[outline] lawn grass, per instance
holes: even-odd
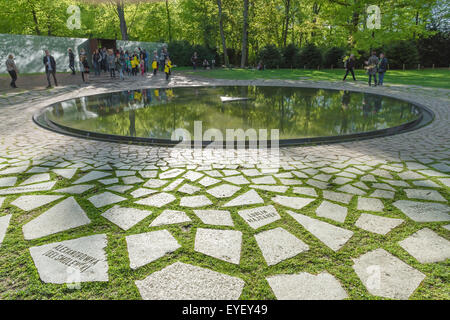
[[[189,68],[176,68],[175,70],[191,75],[200,76],[208,78],[249,80],[257,79],[303,80],[332,81],[342,81],[345,71],[342,69],[303,70],[305,69],[274,69],[261,71],[250,69],[217,69],[205,71],[204,70],[194,71]],[[412,85],[427,87],[450,89],[450,69],[444,68],[439,69],[409,70],[389,70],[385,76],[385,85],[393,84]],[[357,81],[368,82],[368,77],[364,70],[355,70]],[[346,81],[353,81],[350,74]]]
[[[371,233],[355,227],[355,223],[361,212],[356,210],[357,195],[348,206],[348,215],[344,224],[324,218],[318,219],[354,231],[354,236],[336,253],[322,243],[293,219],[287,212],[288,208],[272,203],[281,216],[280,220],[254,231],[238,214],[240,207],[228,208],[235,224],[234,228],[206,225],[194,214],[192,209],[181,207],[175,202],[162,208],[151,208],[135,204],[136,198],[119,203],[120,206],[138,208],[153,211],[151,215],[127,231],[121,229],[100,215],[114,205],[97,209],[87,199],[91,196],[106,191],[107,187],[97,181],[87,182],[97,186],[82,195],[73,195],[93,223],[81,227],[30,241],[23,240],[22,226],[58,203],[55,202],[27,213],[10,204],[18,195],[8,195],[1,214],[12,214],[11,223],[0,251],[0,299],[141,299],[134,281],[143,279],[155,272],[177,261],[196,265],[241,278],[246,282],[240,299],[276,299],[265,278],[277,274],[290,274],[304,272],[316,274],[326,271],[335,276],[342,284],[351,299],[383,299],[370,294],[352,268],[353,263],[352,259],[377,248],[383,248],[426,275],[425,279],[410,299],[450,299],[449,261],[425,264],[421,264],[398,245],[398,243],[420,229],[428,227],[443,237],[449,239],[449,232],[442,227],[447,222],[417,223],[409,219],[400,211],[392,205],[394,201],[407,198],[401,188],[397,188],[394,200],[384,200],[385,209],[381,216],[405,219],[405,222],[384,236]],[[82,283],[80,290],[69,289],[66,285],[46,284],[41,281],[28,249],[32,247],[102,233],[107,234],[108,242],[106,251],[109,267],[109,282]],[[166,229],[183,245],[180,249],[136,270],[130,269],[125,236],[151,231]],[[240,265],[225,262],[194,251],[196,229],[201,227],[215,229],[235,229],[244,233]],[[309,250],[272,266],[267,265],[254,238],[254,234],[277,227],[284,228],[309,245]],[[193,222],[149,228],[149,224],[165,209],[180,210],[185,211]],[[52,180],[59,180],[54,189],[68,187],[77,179],[87,173],[81,170],[70,180],[60,178],[51,172]],[[320,195],[316,200],[300,211],[291,210],[317,219],[315,211],[322,201]],[[267,205],[277,193],[257,190]],[[214,205],[207,209],[220,209],[230,199],[214,199]],[[439,190],[446,199],[450,200],[449,188],[444,188]],[[248,186],[244,186],[234,197],[250,190]],[[20,173],[18,182],[25,180],[29,175]],[[293,193],[290,188],[285,196],[300,196]],[[172,192],[179,198],[187,195],[177,192]],[[128,194],[143,184],[141,183],[124,194]],[[201,185],[195,182],[188,182],[204,189]],[[330,190],[336,190],[340,186],[334,185]],[[244,209],[256,207],[261,205],[250,205]],[[49,191],[44,194],[56,194]],[[429,178],[438,183],[437,179]]]

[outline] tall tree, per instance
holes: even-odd
[[[122,40],[129,40],[128,32],[127,30],[127,26],[125,18],[124,5],[124,1],[122,0],[117,0],[116,4],[116,8],[117,14],[119,18],[120,24],[120,29],[122,37]]]
[[[285,8],[285,17],[283,33],[283,44],[284,48],[286,47],[287,43],[288,30],[290,18],[290,5],[291,1],[289,0],[284,0]]]
[[[224,56],[224,62],[227,67],[229,66],[229,61],[227,51],[225,36],[223,26],[222,6],[222,4],[221,0],[217,0],[217,2],[219,13],[219,26],[221,39],[222,43],[222,47]]]
[[[244,0],[243,19],[243,26],[242,43],[241,64],[241,68],[244,68],[246,64],[247,60],[247,56],[248,34],[248,18],[249,0]]]
[[[168,0],[165,1],[166,5],[167,18],[168,30],[169,42],[173,41],[172,40],[171,23],[171,18],[170,13]]]

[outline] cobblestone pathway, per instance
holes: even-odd
[[[381,88],[368,88],[362,84],[301,81],[256,80],[252,81],[205,80],[175,75],[168,85],[162,78],[67,87],[0,96],[0,299],[42,299],[55,298],[88,299],[358,299],[390,298],[397,299],[449,299],[450,213],[448,205],[450,181],[449,118],[450,90],[391,86],[383,89],[383,94],[419,103],[434,111],[436,118],[430,125],[412,132],[381,138],[337,144],[280,149],[278,167],[270,155],[262,157],[253,151],[193,150],[119,144],[79,139],[50,132],[35,125],[31,115],[48,104],[79,96],[146,87],[200,85],[274,85],[329,88],[380,93]]]

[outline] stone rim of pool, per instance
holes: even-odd
[[[49,108],[55,105],[75,99],[86,97],[92,97],[107,94],[118,93],[124,91],[132,91],[148,89],[152,90],[183,89],[190,88],[194,89],[228,87],[264,87],[300,89],[311,89],[331,91],[347,91],[351,93],[368,94],[393,99],[413,105],[419,112],[418,118],[408,122],[392,127],[376,130],[342,135],[310,137],[306,138],[282,139],[278,140],[278,146],[282,147],[315,145],[357,141],[390,136],[419,129],[430,124],[434,120],[435,116],[432,110],[425,106],[409,99],[401,98],[382,92],[375,93],[363,88],[348,89],[328,88],[318,86],[304,85],[298,84],[286,86],[274,85],[241,85],[237,84],[211,85],[206,84],[199,86],[172,86],[139,87],[126,90],[110,90],[99,94],[79,96],[68,99],[62,99],[47,105],[36,112],[33,116],[33,121],[41,127],[54,132],[79,138],[108,142],[143,145],[149,145],[171,147],[179,145],[180,141],[173,141],[169,139],[151,138],[109,134],[102,133],[77,129],[59,124],[48,118],[46,114]],[[225,141],[221,144],[214,144],[213,141],[196,141],[192,140],[189,146],[197,146],[208,147],[214,146],[222,148],[228,143]],[[271,147],[271,141],[258,140],[257,147]],[[243,146],[234,140],[234,148]],[[244,146],[248,148],[253,146],[246,140]]]

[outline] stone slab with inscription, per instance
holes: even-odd
[[[238,213],[253,229],[257,229],[263,226],[271,223],[280,219],[282,219],[278,213],[275,208],[271,205],[268,206],[259,207],[251,209],[238,211]]]
[[[42,281],[46,283],[53,283],[57,284],[83,282],[100,281],[108,281],[108,264],[105,252],[105,248],[107,244],[107,238],[105,234],[100,234],[91,236],[33,247],[29,249],[34,263]]]

